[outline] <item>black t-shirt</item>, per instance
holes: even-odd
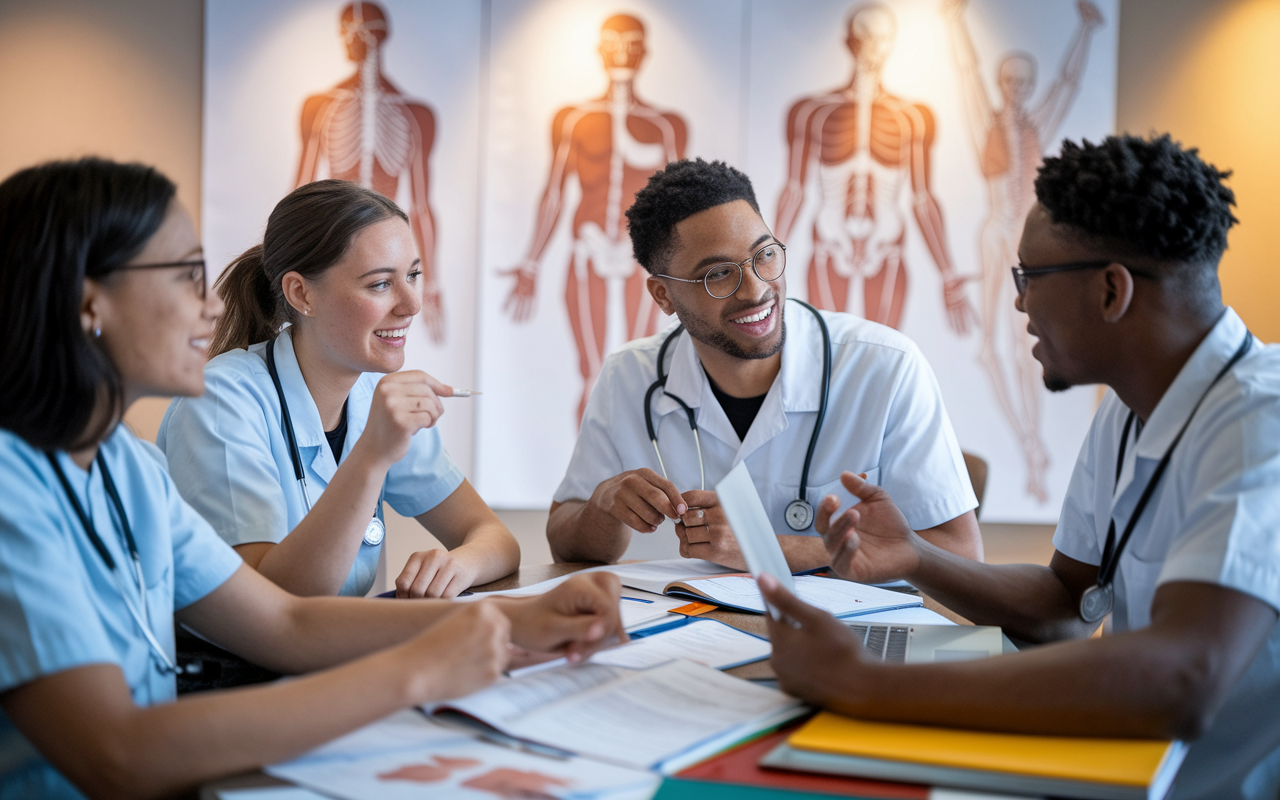
[[[339,423],[335,429],[331,431],[326,431],[325,435],[334,457],[335,463],[339,462],[344,446],[348,428],[347,413],[347,402],[344,401]]]
[[[761,407],[766,395],[747,398],[736,398],[725,393],[708,377],[708,381],[715,396],[719,402],[740,440],[744,439]]]

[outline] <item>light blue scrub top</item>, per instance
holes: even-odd
[[[175,678],[161,673],[143,633],[124,604],[122,590],[139,609],[139,591],[129,552],[96,463],[86,473],[63,452],[56,456],[80,502],[118,567],[114,574],[95,551],[44,453],[35,449],[8,430],[0,429],[0,576],[0,693],[62,670],[103,663],[118,665],[136,703],[141,706],[170,701],[175,698]],[[201,599],[228,579],[243,562],[180,496],[157,459],[122,425],[101,446],[137,543],[147,594],[147,610],[152,632],[172,660],[174,653],[173,612]],[[0,712],[0,798],[83,797]]]
[[[175,399],[164,416],[156,441],[169,461],[169,472],[184,497],[231,546],[259,542],[279,543],[307,515],[303,495],[293,470],[279,400],[266,365],[265,342],[218,355],[205,368],[206,391],[202,397]],[[408,454],[389,470],[384,486],[384,499],[402,516],[417,516],[435,507],[461,485],[464,476],[443,447],[438,431],[430,427],[414,434]],[[275,340],[276,365],[291,416],[312,503],[316,503],[337,470],[314,400],[301,374],[288,327]],[[374,391],[381,374],[367,373],[359,378],[349,394],[347,413],[348,428],[342,454],[344,460],[365,428]],[[374,583],[381,547],[362,544],[339,595],[364,596]]]

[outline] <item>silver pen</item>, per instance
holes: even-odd
[[[462,398],[482,395],[482,392],[478,390],[468,389],[454,389],[451,396],[457,398]]]

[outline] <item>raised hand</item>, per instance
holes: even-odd
[[[688,507],[673,483],[651,469],[643,468],[620,474],[599,484],[588,501],[588,505],[640,533],[653,533],[665,518],[678,519],[684,514]]]
[[[834,570],[844,578],[866,583],[878,583],[910,577],[919,565],[919,538],[884,489],[851,472],[844,472],[840,477],[842,484],[861,502],[832,517],[840,507],[836,496],[827,496],[819,504],[815,519],[815,529],[822,534]]]
[[[378,383],[374,393],[366,426],[356,445],[371,449],[371,455],[388,466],[397,462],[407,454],[412,436],[419,430],[433,426],[445,410],[439,398],[452,396],[453,388],[439,381],[422,371],[411,370],[386,375]]]

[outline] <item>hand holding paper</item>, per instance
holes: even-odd
[[[744,462],[740,462],[716,487],[717,496],[751,574],[758,580],[762,574],[772,575],[780,585],[793,592],[794,583],[786,560],[758,493]],[[765,599],[771,618],[779,619],[777,612]]]

